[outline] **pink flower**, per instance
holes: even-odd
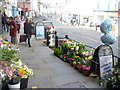
[[[69,60],[73,60],[73,58],[69,58]]]
[[[88,67],[85,65],[84,65],[81,67],[85,70],[90,70],[90,66]]]
[[[1,61],[2,65],[4,62],[5,61]]]
[[[8,74],[8,77],[11,77],[13,74],[13,70],[10,70]]]
[[[2,68],[2,65],[0,65],[0,68]]]
[[[2,41],[0,41],[0,45],[2,45]]]
[[[59,46],[62,46],[62,43],[59,43]]]

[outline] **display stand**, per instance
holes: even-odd
[[[44,39],[45,38],[44,29],[44,24],[41,22],[37,22],[36,25],[35,30],[36,28],[36,32],[35,35],[36,39]]]
[[[104,76],[107,74],[112,74],[112,69],[114,66],[113,49],[112,51],[112,49],[109,45],[105,44],[104,45],[100,45],[95,51],[93,56],[93,60],[91,66],[91,71],[90,69],[91,73],[98,74],[99,76],[100,81],[103,77],[104,79]]]

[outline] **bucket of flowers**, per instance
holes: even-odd
[[[33,70],[29,68],[27,67],[29,66],[23,65],[19,67],[18,70],[19,72],[23,72],[23,75],[21,77],[21,81],[20,79],[21,85],[20,83],[20,88],[23,89],[27,88],[28,84],[29,75],[30,76],[34,75],[33,74]]]
[[[27,88],[28,85],[28,79],[30,75],[33,75],[33,70],[32,69],[30,69],[26,66],[25,65],[20,66],[19,68],[13,68],[13,73],[12,74],[11,80],[8,82],[8,86],[9,88],[16,88],[16,87],[14,87],[15,84],[17,84],[18,85],[19,84],[19,88],[24,89]],[[12,87],[13,86],[13,87]]]

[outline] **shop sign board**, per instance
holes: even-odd
[[[44,24],[41,22],[37,22],[36,25],[36,36],[35,34],[36,38],[37,39],[44,39],[45,35],[44,37]]]
[[[99,58],[99,62],[100,74],[100,78],[105,78],[103,77],[107,74],[111,74],[112,73],[113,63],[114,59],[113,61],[113,52],[112,48],[108,45],[101,45],[99,48],[98,54]]]

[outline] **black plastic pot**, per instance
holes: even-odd
[[[30,78],[24,78],[22,79],[21,80],[20,89],[26,89],[28,86],[28,79]]]

